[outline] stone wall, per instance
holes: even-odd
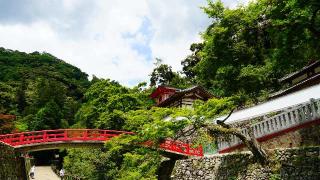
[[[316,180],[320,179],[320,147],[307,147],[309,148],[278,149],[270,151],[270,156],[273,161],[270,166],[262,166],[254,161],[252,154],[248,152],[224,154],[222,155],[217,155],[210,157],[198,158],[182,160],[178,160],[175,165],[172,175],[173,180],[188,179],[192,180],[199,179],[204,180],[215,179],[219,180],[240,179],[252,180],[284,179],[293,180],[297,179],[312,180]]]
[[[261,143],[262,148],[267,149],[273,149],[281,147],[282,148],[291,148],[295,147],[312,146],[320,145],[320,125],[316,124],[294,131],[291,131],[283,134],[261,142],[260,145]],[[247,151],[247,148],[243,147],[237,149],[233,152]]]
[[[19,154],[14,151],[14,149],[0,142],[0,179],[3,180],[22,180],[27,179],[25,168],[24,158],[19,156]]]
[[[316,146],[320,145],[320,119],[318,119],[311,124],[307,124],[299,129],[289,131],[285,131],[281,132],[278,135],[277,133],[273,136],[258,139],[259,142],[263,149],[287,148],[301,147],[308,146]],[[223,150],[223,153],[228,152],[240,152],[249,150],[241,144],[232,148]]]
[[[316,145],[320,145],[320,126],[318,125],[314,125],[309,127],[290,132],[287,133],[282,135],[268,140],[261,143],[263,148],[274,149],[277,147],[287,148],[294,147],[309,146]]]

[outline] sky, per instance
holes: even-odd
[[[149,75],[154,67],[155,58],[161,58],[163,62],[172,66],[175,71],[181,70],[181,61],[190,53],[189,48],[192,43],[201,41],[200,33],[205,30],[211,21],[200,8],[206,5],[206,0],[0,0],[0,46],[8,49],[17,50],[30,53],[36,51],[49,53],[79,68],[90,76],[94,75],[100,78],[107,78],[115,80],[126,86],[133,86],[140,82],[149,80]],[[240,4],[244,4],[249,0],[222,0],[226,6],[233,8]]]

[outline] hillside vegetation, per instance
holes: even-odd
[[[40,52],[27,53],[0,48],[0,114],[13,114],[18,117],[15,123],[16,127],[11,126],[17,130],[29,130],[52,129],[63,127],[67,127],[74,123],[74,115],[80,106],[85,90],[89,87],[90,83],[87,78],[88,75],[77,68],[47,53],[38,53]]]

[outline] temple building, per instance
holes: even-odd
[[[252,107],[251,107],[234,112],[226,121],[226,123],[232,126],[236,126],[239,124],[246,124],[251,126],[254,136],[264,149],[287,148],[305,146],[318,146],[320,143],[319,135],[320,137],[320,61],[314,61],[300,70],[287,75],[278,81],[283,84],[283,90],[277,92],[271,95],[269,100]],[[246,150],[242,142],[236,136],[232,136],[227,141],[222,139],[218,141],[218,152],[222,153]],[[243,135],[249,137],[248,130],[244,127],[241,131]],[[223,116],[216,119],[217,120],[222,120],[227,116]]]
[[[284,89],[275,93],[271,94],[270,99],[272,99],[286,95],[306,88],[320,83],[320,61],[311,61],[308,65],[304,67],[300,70],[287,75],[284,77],[278,80],[282,85]]]
[[[171,87],[164,86],[160,86],[149,96],[156,101],[156,106],[161,107],[173,107],[188,108],[192,108],[193,102],[198,99],[201,100],[206,101],[209,99],[214,97],[213,95],[200,86],[194,86],[190,88],[186,89],[179,89]]]
[[[200,86],[194,86],[190,88],[184,89],[179,89],[171,87],[163,86],[159,86],[155,91],[154,90],[150,96],[150,97],[155,100],[156,104],[156,106],[161,107],[171,107],[188,108],[192,108],[194,101],[197,100],[207,101],[211,98],[217,98]],[[203,153],[206,155],[214,154],[217,151],[215,147],[214,143],[210,144],[207,144],[203,145]],[[186,142],[191,143],[188,141],[192,141],[192,137],[186,137]],[[169,117],[168,116],[167,120],[172,118]],[[183,119],[183,116],[179,118]]]

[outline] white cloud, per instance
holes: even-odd
[[[34,14],[32,7],[28,6],[29,9],[16,17],[12,17],[12,22],[2,21],[4,14],[0,14],[0,45],[6,48],[28,52],[39,51],[46,51],[69,63],[78,67],[90,75],[94,74],[103,78],[110,78],[119,81],[123,84],[128,85],[133,85],[139,81],[146,81],[153,67],[152,60],[156,57],[163,58],[164,62],[172,65],[175,70],[180,69],[180,61],[188,55],[190,44],[200,40],[199,32],[204,30],[209,22],[206,16],[198,7],[205,5],[205,0],[190,0],[186,1],[182,0],[141,0],[129,1],[125,0],[91,1],[65,0],[60,4],[52,4],[51,1],[31,1],[34,3],[40,3],[34,6]],[[133,47],[133,44],[138,44],[147,48],[151,50],[146,52],[147,56]],[[42,8],[49,4],[52,6],[50,12],[43,11]],[[153,33],[145,34],[141,28],[147,28]],[[142,27],[147,18],[149,22],[148,27]],[[132,35],[132,37],[125,37],[126,33]],[[15,4],[7,8],[16,8]],[[26,13],[29,18],[27,22],[26,17]]]
[[[152,26],[155,32],[150,44],[154,57],[159,57],[163,59],[165,63],[172,65],[175,70],[181,69],[180,62],[190,53],[189,50],[191,43],[199,41],[200,38],[199,33],[204,30],[207,25],[209,24],[209,20],[199,7],[205,5],[205,1],[189,1],[177,0],[175,1],[149,1],[149,12],[148,16],[151,20]]]
[[[221,1],[225,4],[224,5],[230,8],[235,8],[240,5],[246,5],[251,1],[256,1],[254,0],[223,0]]]

